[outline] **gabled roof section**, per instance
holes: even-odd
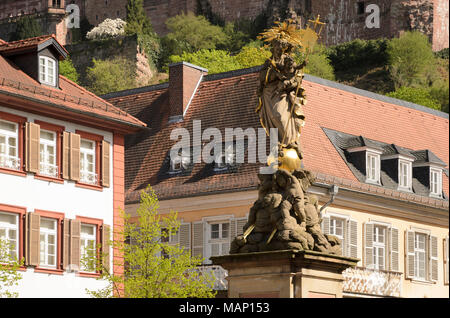
[[[413,150],[412,155],[416,158],[415,163],[428,163],[438,165],[444,167],[448,166],[447,165],[447,164],[439,158],[431,151],[427,149],[428,150],[422,150],[414,151]]]
[[[55,48],[59,55],[59,59],[64,59],[68,56],[68,51],[58,42],[54,34],[49,35],[41,36],[17,41],[0,43],[0,52],[3,56],[7,56],[19,54],[31,51],[40,51],[45,48],[51,46]]]
[[[96,118],[97,122],[104,121],[113,123],[122,127],[126,130],[131,128],[133,130],[146,125],[143,122],[132,116],[123,110],[118,108],[101,98],[81,87],[63,76],[59,75],[59,88],[54,88],[49,86],[43,85],[24,72],[7,57],[2,55],[8,50],[4,44],[0,46],[0,97],[5,96],[13,97],[18,100],[27,100],[29,103],[19,103],[22,108],[28,107],[32,110],[36,110],[36,106],[31,106],[31,103],[36,103],[47,106],[47,110],[51,115],[52,109],[67,113],[72,113],[73,119],[77,119],[76,114],[87,117]],[[55,43],[59,45],[53,35],[51,36],[38,37],[26,40],[7,43],[13,45],[7,47],[12,49],[23,48],[36,47],[40,45],[48,45]],[[67,52],[61,45],[64,52]]]
[[[176,141],[170,140],[170,134],[173,129],[183,127],[192,133],[193,120],[201,120],[202,130],[213,126],[223,131],[224,127],[245,129],[249,127],[256,129],[261,127],[255,108],[258,104],[257,90],[260,67],[251,68],[204,76],[182,123],[168,123],[168,84],[163,84],[109,94],[104,96],[108,101],[148,124],[150,130],[126,138],[126,200],[128,204],[139,201],[139,192],[150,183],[161,200],[179,197],[255,189],[258,183],[257,173],[262,164],[243,163],[235,172],[223,174],[205,173],[210,170],[205,163],[196,164],[189,176],[169,176],[164,161],[170,148]],[[406,194],[387,187],[366,184],[356,177],[336,148],[364,146],[389,147],[393,153],[401,153],[406,149],[429,149],[444,162],[448,162],[449,153],[448,140],[449,129],[448,114],[414,104],[383,96],[305,74],[303,83],[309,103],[304,107],[307,123],[302,130],[301,141],[304,154],[303,166],[315,173],[320,183],[333,183],[343,187],[424,205],[448,208],[448,201],[428,197],[414,193]],[[333,143],[327,136],[325,129],[336,130]],[[448,175],[443,176],[443,189],[448,194]]]

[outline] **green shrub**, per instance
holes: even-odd
[[[219,73],[234,70],[241,68],[241,66],[235,57],[231,56],[228,52],[221,50],[211,50],[203,49],[199,51],[194,53],[183,52],[183,55],[174,55],[170,56],[170,62],[173,63],[184,61],[190,63],[203,67],[207,69],[209,74]]]
[[[195,16],[192,12],[185,14],[181,14],[167,19],[166,24],[169,31],[166,37],[169,43],[168,48],[172,50],[170,55],[180,55],[184,52],[188,52],[192,53],[204,49],[208,50],[215,49],[220,45],[226,46],[229,42],[229,37],[225,33],[221,27],[213,25],[203,16]]]
[[[131,62],[122,58],[117,58],[110,60],[99,60],[93,59],[93,66],[87,68],[87,75],[86,75],[88,83],[87,88],[92,92],[98,95],[105,94],[111,92],[119,91],[136,87],[135,75],[133,72],[135,68]]]
[[[79,84],[78,79],[79,79],[79,75],[74,66],[73,67],[72,59],[68,58],[64,60],[59,62],[59,73],[75,83]]]
[[[441,104],[441,110],[444,112],[449,113],[449,81],[434,85],[429,89],[430,96]]]
[[[244,46],[241,50],[236,56],[237,61],[242,68],[247,68],[264,64],[267,59],[271,57],[271,52],[263,47],[259,48],[250,46]]]
[[[408,101],[417,104],[425,106],[434,109],[441,110],[441,105],[438,100],[433,97],[429,90],[425,88],[405,87],[401,87],[395,91],[387,94],[387,96]]]
[[[396,87],[419,85],[424,85],[429,86],[431,81],[436,77],[434,73],[436,72],[435,59],[432,49],[427,36],[417,31],[412,32],[406,32],[398,38],[395,38],[389,41],[387,50],[389,58],[389,71]]]
[[[449,59],[449,48],[445,48],[441,50],[440,51],[434,52],[435,57],[445,59]]]
[[[372,66],[380,66],[388,64],[388,56],[386,50],[388,41],[386,39],[366,40],[357,39],[355,40],[330,47],[327,52],[328,57],[335,71],[346,71],[353,68],[359,68],[363,66],[371,67]]]

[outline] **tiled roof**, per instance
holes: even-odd
[[[168,124],[168,84],[152,86],[132,91],[124,91],[103,96],[110,102],[147,123],[151,130],[131,136],[126,139],[126,195],[128,204],[139,200],[139,191],[150,183],[161,199],[255,188],[258,183],[257,175],[259,164],[242,164],[235,173],[224,174],[205,174],[208,169],[206,164],[196,164],[189,175],[172,175],[168,173],[167,160],[169,148],[177,141],[170,140],[170,132],[176,127],[186,127],[192,133],[193,120],[201,120],[202,128],[215,127],[223,132],[225,127],[237,128],[260,127],[258,115],[253,112],[257,104],[257,96],[258,74],[260,67],[205,76],[194,97],[183,121],[175,123]],[[386,144],[394,144],[406,149],[429,149],[448,164],[449,123],[447,114],[418,105],[391,98],[310,76],[305,76],[304,85],[309,103],[305,106],[306,122],[301,138],[304,155],[303,163],[305,168],[314,172],[324,182],[337,182],[345,187],[361,189],[368,192],[379,193],[389,190],[388,194],[403,201],[403,196],[397,195],[393,190],[361,183],[341,157],[325,134],[323,127],[366,138],[364,142],[381,141]],[[448,201],[434,199],[418,195],[420,204],[430,204],[439,207],[448,207]],[[447,174],[443,179],[443,190],[448,194],[449,184]]]
[[[49,35],[45,35],[26,39],[16,41],[8,42],[2,41],[4,42],[0,42],[0,53],[3,53],[20,49],[24,49],[28,48],[37,47],[38,45],[43,43],[51,39],[54,39],[57,43],[56,36],[53,34]],[[68,54],[67,50],[62,46],[60,47]]]
[[[59,89],[43,85],[25,73],[7,58],[0,55],[0,94],[12,95],[52,105],[52,106],[103,118],[108,120],[112,120],[130,125],[141,126],[145,124],[139,120],[92,93],[74,83],[63,76],[60,75],[59,85]]]

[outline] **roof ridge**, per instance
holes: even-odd
[[[333,88],[342,90],[358,95],[384,102],[428,113],[442,118],[449,119],[449,114],[441,111],[407,101],[372,92],[367,90],[365,90],[352,86],[329,80],[314,76],[313,75],[305,74],[304,79],[311,82]]]
[[[161,89],[164,89],[169,87],[169,82],[165,82],[163,83],[162,83],[146,86],[135,88],[104,94],[99,96],[100,97],[104,99],[108,99],[113,98],[126,96],[136,94],[154,91]]]
[[[132,116],[127,112],[112,104],[100,97],[91,92],[74,82],[62,75],[59,75],[61,79],[65,80],[68,83],[86,93],[100,102],[101,102],[107,105],[106,106],[118,111],[121,115],[123,112],[125,117],[131,117],[136,119],[139,123],[143,124],[143,122],[133,116]]]

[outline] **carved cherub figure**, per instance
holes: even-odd
[[[287,171],[283,169],[279,169],[275,175],[275,179],[278,186],[283,193],[283,198],[289,201],[292,205],[300,226],[305,227],[306,225],[306,218],[304,204],[304,193],[302,189],[301,185],[297,178]]]
[[[315,246],[318,250],[323,252],[330,251],[331,246],[327,239],[322,232],[320,226],[321,220],[319,216],[318,200],[317,196],[313,195],[307,195],[305,198],[306,229],[313,237],[315,242]]]

